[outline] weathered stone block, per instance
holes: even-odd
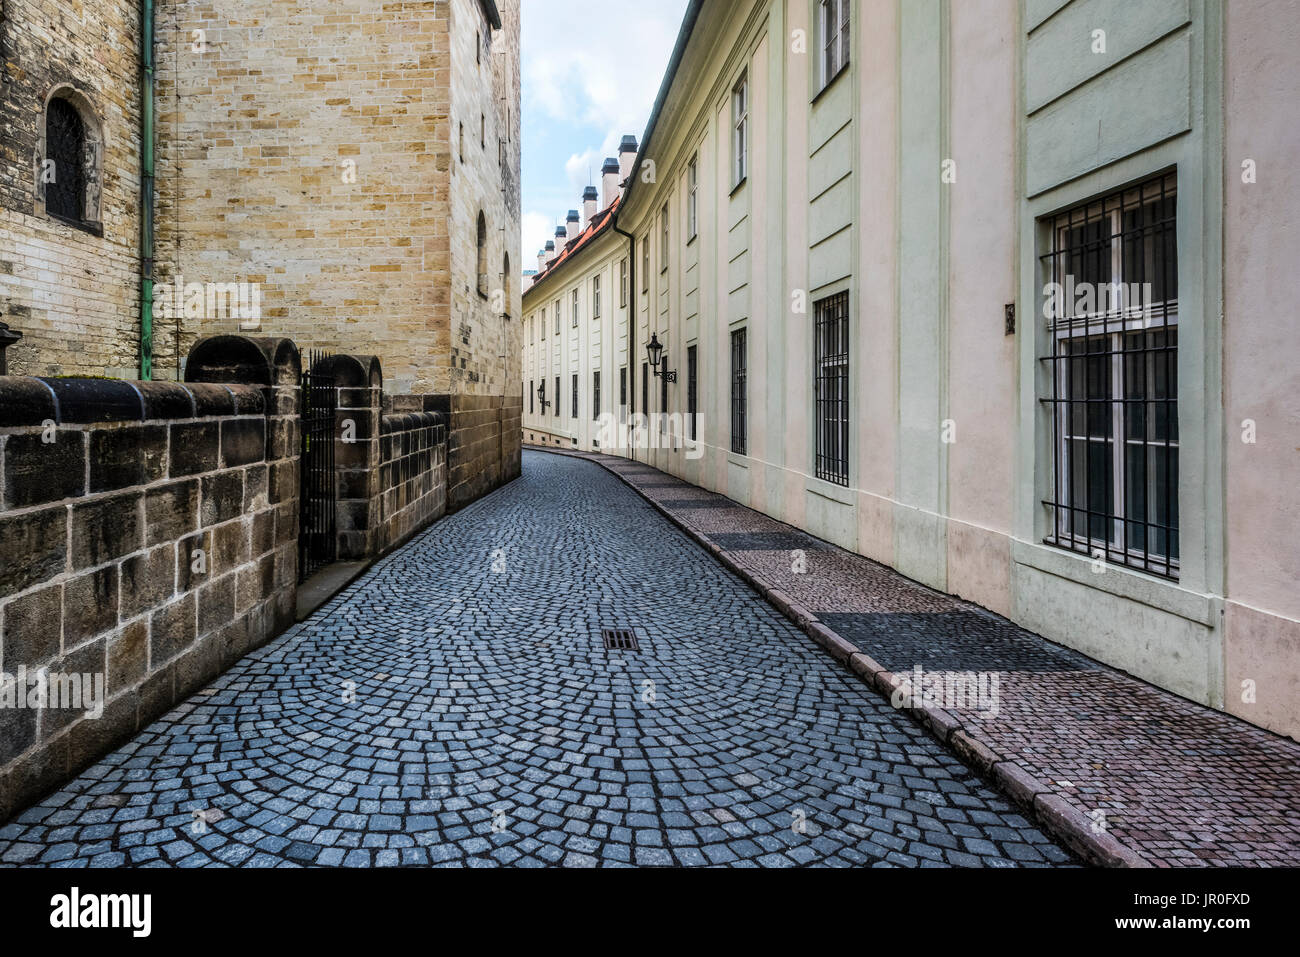
[[[244,474],[241,470],[231,470],[204,476],[201,480],[201,496],[200,519],[202,528],[228,521],[242,515],[244,494],[243,480]]]
[[[62,430],[51,434],[43,432],[11,435],[6,441],[4,449],[4,500],[7,508],[22,508],[79,496],[85,494],[85,436],[82,431]],[[46,442],[45,437],[52,437],[54,441]]]
[[[177,477],[217,470],[220,458],[220,441],[219,422],[184,422],[172,424],[170,428],[170,457],[169,476]]]
[[[155,482],[165,477],[167,464],[167,429],[163,426],[99,428],[90,432],[90,492],[102,492]]]
[[[232,419],[221,422],[221,459],[223,467],[229,468],[247,465],[264,460],[266,446],[265,419]]]
[[[177,543],[177,594],[187,592],[209,581],[214,572],[215,559],[213,553],[212,533],[208,531],[187,535]]]
[[[127,620],[135,617],[150,609],[167,603],[175,594],[176,565],[174,544],[163,544],[143,553],[130,556],[121,562],[121,619]]]
[[[156,611],[151,615],[150,630],[151,661],[156,669],[160,663],[168,662],[193,643],[197,635],[197,606],[195,594],[191,592],[175,602]]]
[[[151,545],[163,542],[172,542],[198,527],[199,483],[198,479],[189,479],[147,490],[145,497],[146,544]]]
[[[119,577],[118,565],[110,565],[72,579],[64,585],[64,630],[63,647],[65,652],[75,648],[93,637],[116,627],[118,621],[119,599],[118,593]]]
[[[75,568],[93,567],[140,549],[143,545],[143,522],[141,516],[142,491],[100,497],[72,506],[72,561]]]
[[[84,718],[106,688],[105,640],[99,639],[83,645],[51,664],[49,671],[48,707],[42,712],[40,722],[40,738],[49,739],[71,724]]]
[[[230,574],[198,590],[198,635],[206,635],[232,621],[235,615],[236,575]]]
[[[31,668],[40,666],[60,655],[63,618],[63,584],[54,584],[10,601],[3,609],[3,658],[5,671],[12,673],[21,665]]]
[[[107,685],[110,695],[141,682],[147,672],[149,647],[149,631],[147,619],[140,619],[126,625],[115,637],[110,638],[107,647]]]
[[[67,528],[67,506],[56,506],[35,512],[0,517],[0,594],[13,594],[62,573],[66,568],[68,553]]]

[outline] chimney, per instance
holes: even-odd
[[[581,233],[583,226],[578,211],[574,209],[568,211],[566,223],[567,236],[570,241]]]
[[[543,249],[538,252],[537,257],[538,269],[539,273],[545,270],[548,262],[547,257],[547,252]]]
[[[634,162],[639,148],[636,137],[631,135],[625,135],[622,139],[619,149],[620,183],[626,182],[632,174]]]
[[[545,245],[544,251],[545,261],[548,267],[556,256],[556,245],[554,241],[548,240]]]
[[[608,209],[619,195],[619,185],[621,181],[619,161],[613,157],[609,157],[604,160],[602,171],[602,209]]]
[[[589,186],[585,188],[583,195],[583,221],[584,225],[590,223],[597,213],[598,209],[598,192],[594,186]]]

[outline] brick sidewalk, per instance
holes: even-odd
[[[929,710],[917,717],[961,756],[988,775],[1062,838],[1086,845],[1078,848],[1090,860],[1114,864],[1168,866],[1300,866],[1300,744],[1154,687],[1044,639],[980,607],[924,587],[875,562],[819,540],[802,531],[637,462],[607,455],[564,451],[597,462],[614,472],[765,594],[873,687],[889,694],[911,670],[995,672],[999,678],[997,716],[981,716],[978,709]],[[791,551],[805,552],[806,573],[792,573]]]

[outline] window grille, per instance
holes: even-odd
[[[1047,506],[1050,544],[1175,580],[1179,571],[1177,360],[1177,319],[1176,176],[1170,173],[1071,209],[1050,219],[1051,251],[1043,256],[1044,302],[1049,338],[1050,394],[1042,400],[1051,413],[1053,466]]]
[[[849,294],[844,292],[815,303],[815,399],[816,431],[815,474],[820,479],[841,485],[848,485],[849,429]]]
[[[747,436],[746,431],[747,421],[747,358],[746,354],[747,342],[747,330],[742,328],[731,332],[731,452],[742,455],[747,454]]]
[[[86,148],[86,134],[84,122],[76,108],[67,100],[55,98],[49,102],[46,120],[46,167],[41,171],[45,189],[45,209],[49,214],[78,222],[83,221],[86,186],[83,159]]]

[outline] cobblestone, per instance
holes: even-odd
[[[299,628],[244,659],[210,686],[0,830],[0,860],[7,865],[302,866],[774,866],[952,863],[999,866],[1071,863],[1071,859],[967,767],[869,690],[615,478],[591,463],[526,451],[523,478],[441,522],[376,566]],[[599,632],[605,627],[634,628],[640,652],[606,652]]]
[[[755,547],[807,533],[638,463],[612,456],[576,453],[601,462],[695,534],[720,547],[743,572],[779,592],[888,671],[979,672],[999,677],[999,705],[996,716],[970,708],[948,708],[967,738],[1005,758],[1018,769],[1017,777],[1044,785],[1038,793],[1058,798],[1118,843],[1154,866],[1300,866],[1300,744],[1147,684],[1047,640],[977,606],[919,585],[875,561],[832,546],[805,548],[798,572],[792,549]],[[951,822],[950,807],[937,807],[936,816]],[[959,794],[951,803],[966,808]]]

